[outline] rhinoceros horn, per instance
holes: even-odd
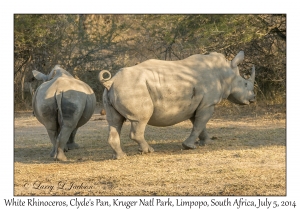
[[[253,64],[251,76],[249,79],[249,82],[250,80],[253,84],[255,80],[255,67]]]
[[[231,62],[231,68],[234,69],[236,68],[238,64],[242,62],[244,58],[244,51],[240,51]],[[237,73],[239,73],[238,71]]]
[[[53,79],[56,74],[56,70],[61,68],[60,65],[55,65],[55,66],[51,71],[48,76],[48,80],[49,80]]]

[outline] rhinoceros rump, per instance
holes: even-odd
[[[52,70],[49,75],[45,75],[35,70],[34,69],[33,74],[36,79],[45,81],[37,89],[34,94],[32,104],[33,102],[33,110],[36,117],[46,128],[53,146],[50,156],[60,160],[67,160],[63,150],[73,149],[78,147],[74,140],[78,128],[86,123],[91,117],[95,109],[96,103],[95,95],[92,89],[85,83],[76,79],[68,72],[57,65]]]
[[[120,144],[120,134],[123,122],[127,118],[131,123],[130,138],[137,142],[140,146],[139,150],[143,152],[154,152],[153,148],[148,145],[144,138],[144,131],[147,124],[155,126],[170,126],[185,120],[190,119],[193,124],[193,128],[191,134],[182,144],[185,149],[192,149],[196,148],[195,143],[199,137],[202,142],[210,140],[206,130],[206,124],[213,114],[214,106],[223,99],[227,99],[235,103],[245,105],[255,101],[255,95],[253,91],[254,85],[255,70],[253,65],[251,77],[247,80],[243,79],[239,73],[238,65],[244,58],[244,52],[240,51],[232,61],[227,61],[223,55],[215,52],[208,55],[193,55],[185,59],[177,61],[164,61],[152,59],[134,66],[120,69],[112,79],[110,73],[106,70],[99,72],[99,80],[106,88],[103,94],[103,102],[106,110],[109,127],[109,133],[108,142],[114,151],[115,158],[121,158],[126,155],[122,150]],[[109,78],[104,78],[105,73],[109,75]]]

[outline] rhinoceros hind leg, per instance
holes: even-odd
[[[79,147],[80,146],[76,143],[75,142],[75,136],[78,129],[77,127],[76,129],[74,129],[70,136],[70,137],[67,143],[67,149],[69,150],[78,149]]]
[[[154,152],[154,150],[151,146],[148,145],[148,147],[143,146],[145,147],[140,146],[138,150],[139,151],[143,153],[150,153]]]
[[[54,158],[57,160],[66,161],[67,159],[64,153],[64,150],[67,142],[70,136],[72,131],[74,129],[67,126],[62,126],[62,127],[59,134],[57,138],[56,147],[56,153]]]
[[[50,153],[50,157],[54,157],[55,155],[55,147],[57,135],[57,131],[55,130],[53,130],[47,129],[47,132],[53,146],[51,151]]]
[[[76,143],[75,142],[71,143],[67,143],[67,146],[68,150],[78,149],[79,147],[80,146]]]
[[[53,147],[50,153],[50,157],[54,158],[55,154],[55,147]]]
[[[68,148],[66,144],[64,147],[64,152],[68,152]]]
[[[139,151],[143,153],[149,153],[154,152],[154,149],[148,145],[144,138],[144,134],[145,128],[147,124],[146,122],[131,121],[131,125],[130,138],[135,141],[139,144]]]
[[[64,149],[63,151],[60,147],[59,149],[58,147],[57,151],[56,155],[57,154],[55,158],[55,160],[64,161],[68,160],[67,159],[67,158],[64,153]]]
[[[126,153],[124,153],[121,147],[120,142],[120,134],[123,122],[118,125],[110,125],[109,128],[109,133],[108,142],[112,149],[114,150],[113,159],[121,159],[126,156]]]
[[[104,98],[104,105],[106,110],[108,125],[109,123],[109,133],[108,140],[107,140],[109,144],[113,150],[114,154],[113,155],[113,159],[120,159],[126,156],[126,155],[123,151],[120,144],[120,135],[123,124],[125,120],[125,119],[120,113],[116,111],[114,107],[112,107],[109,103],[105,103],[107,99]],[[104,92],[104,96],[105,96],[106,96],[106,92]]]
[[[116,160],[122,159],[126,157],[127,157],[126,152],[125,154],[122,150],[122,152],[118,154],[113,154],[112,159],[118,159]]]

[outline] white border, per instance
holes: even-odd
[[[184,1],[163,1],[159,0],[145,1],[92,1],[88,0],[82,1],[68,1],[56,0],[52,1],[18,0],[1,1],[0,6],[1,35],[0,44],[1,48],[0,52],[2,77],[1,83],[1,151],[0,206],[1,209],[9,209],[4,204],[4,198],[13,198],[13,109],[13,15],[16,13],[79,13],[105,13],[116,14],[123,13],[140,14],[149,13],[153,14],[164,13],[204,13],[224,14],[233,13],[237,14],[244,13],[283,13],[287,14],[287,122],[287,158],[288,162],[287,171],[287,197],[270,197],[271,200],[296,201],[299,209],[300,202],[298,194],[299,188],[299,132],[299,105],[299,72],[298,58],[299,44],[299,14],[297,4],[289,2],[271,0],[263,1],[259,0],[245,1],[225,1],[221,0],[209,1],[192,1],[188,0]],[[118,197],[127,200],[137,200],[144,197]],[[55,197],[55,200],[64,200],[69,201],[71,197]],[[212,198],[201,197],[201,200],[209,200]],[[48,200],[48,197],[38,197],[43,200]],[[80,209],[92,209],[87,207],[80,207]],[[113,197],[107,197],[107,199],[113,199]],[[20,197],[26,199],[29,197]],[[222,197],[217,197],[221,200]]]

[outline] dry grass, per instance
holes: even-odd
[[[146,138],[149,144],[155,149],[154,153],[141,155],[137,152],[138,146],[128,136],[130,126],[129,121],[125,123],[121,136],[123,149],[128,155],[127,159],[117,160],[111,160],[112,151],[106,142],[107,136],[107,124],[105,120],[96,120],[100,115],[94,115],[92,119],[78,131],[76,141],[81,147],[66,153],[69,160],[65,162],[54,162],[49,156],[51,145],[45,129],[30,113],[15,113],[14,185],[14,195],[170,195],[209,195],[213,196],[224,195],[266,195],[286,195],[286,142],[285,111],[280,107],[271,106],[262,108],[257,105],[241,107],[231,105],[226,107],[217,107],[214,116],[207,125],[209,134],[215,139],[214,144],[201,147],[195,150],[182,150],[181,143],[189,134],[191,130],[191,123],[187,121],[173,126],[162,128],[147,126],[146,133]]]

